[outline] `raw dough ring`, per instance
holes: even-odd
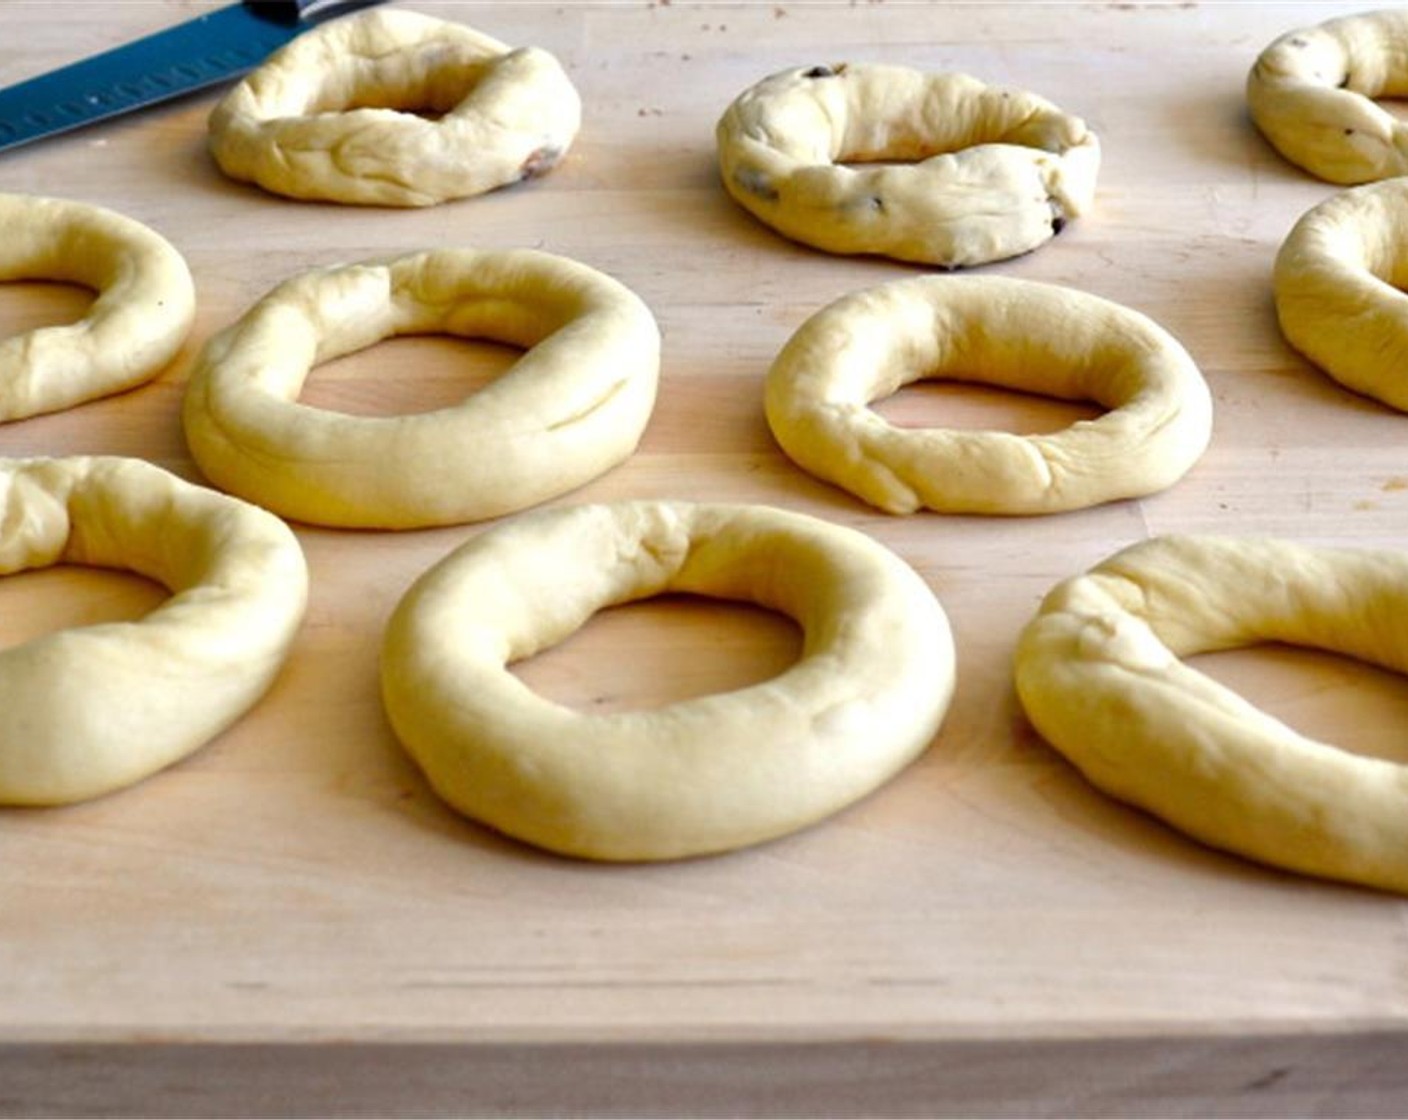
[[[1408,295],[1397,289],[1408,283],[1408,180],[1399,178],[1345,190],[1311,209],[1296,224],[1278,252],[1273,275],[1274,297],[1282,333],[1295,348],[1341,384],[1408,412]]]
[[[439,250],[303,273],[276,287],[233,325],[211,340],[196,364],[185,399],[184,424],[189,447],[205,475],[221,487],[291,518],[322,525],[369,528],[411,528],[491,518],[560,495],[605,472],[632,454],[652,411],[658,377],[660,336],[654,318],[641,300],[619,282],[574,261],[532,250]],[[295,401],[311,367],[394,335],[435,332],[489,339],[529,348],[510,370],[457,405],[426,413],[392,417],[361,417],[314,409]]]
[[[1263,539],[1167,536],[1138,544],[1053,589],[1021,636],[1015,660],[1016,690],[1035,728],[1103,791],[1153,813],[1205,843],[1290,870],[1408,892],[1408,766],[1353,754],[1303,737],[1223,686],[1180,662],[1178,657],[1270,641],[1330,650],[1400,673],[1408,672],[1408,557],[1400,553],[1334,550]]]
[[[297,539],[281,521],[260,509],[184,481],[142,460],[104,457],[0,461],[0,574],[66,563],[128,569],[166,585],[173,595],[140,620],[64,629],[0,651],[0,805],[51,805],[81,801],[128,786],[191,754],[236,721],[265,693],[285,658],[306,606],[307,570]]]
[[[195,308],[194,286],[184,259],[166,240],[145,225],[109,210],[76,201],[0,192],[0,281],[44,279],[79,284],[98,292],[86,316],[71,325],[44,327],[0,340],[0,422],[63,409],[136,386],[153,378],[176,355],[191,330]]]
[[[211,154],[226,174],[289,197],[371,205],[416,207],[474,195],[548,172],[569,148],[580,126],[581,98],[553,55],[536,47],[515,49],[465,26],[405,10],[378,8],[329,21],[291,41],[238,84],[213,110],[208,124]],[[440,114],[434,121],[415,114],[415,109]]]
[[[1251,119],[1284,158],[1325,181],[1348,185],[1408,174],[1408,127],[1371,99],[1408,96],[1408,10],[1393,9],[1345,16],[1280,36],[1260,54],[1248,77],[1247,96]]]
[[[1081,121],[1032,93],[988,86],[962,73],[925,73],[895,65],[843,65],[792,69],[768,77],[739,96],[722,116],[716,131],[722,182],[730,195],[757,218],[789,238],[835,254],[873,254],[948,267],[975,265],[1008,258],[1037,248],[1093,205],[1100,155],[1097,139]],[[910,166],[843,166],[876,161],[906,161]]]
[[[910,513],[922,507],[952,513],[1029,514],[1057,512],[1150,493],[1171,485],[1197,461],[1211,437],[1211,400],[1206,384],[1187,352],[1162,328],[1133,310],[1080,291],[1012,278],[927,276],[901,280],[851,294],[822,309],[802,325],[775,359],[765,383],[767,421],[782,448],[800,467],[891,513]],[[949,377],[1073,400],[1094,400],[1112,411],[1048,435],[1023,436],[999,431],[895,428],[867,406],[924,377]]]
[[[441,796],[459,811],[525,841],[562,853],[605,860],[661,860],[733,849],[798,830],[865,796],[925,750],[942,722],[954,683],[954,651],[946,615],[922,579],[896,556],[861,533],[771,507],[639,502],[554,508],[498,525],[462,546],[422,576],[398,605],[387,628],[382,661],[383,698],[394,730]],[[542,699],[505,668],[567,637],[601,608],[670,591],[750,601],[791,616],[804,630],[803,656],[789,670],[761,684],[642,711],[590,716]]]

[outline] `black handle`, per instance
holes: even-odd
[[[244,4],[265,18],[284,23],[317,22],[361,8],[382,2],[382,0],[243,0]]]

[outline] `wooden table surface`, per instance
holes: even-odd
[[[156,382],[123,396],[0,428],[0,455],[137,455],[198,479],[181,436],[178,401],[199,345],[278,281],[306,267],[431,246],[538,246],[610,272],[646,299],[665,333],[660,401],[636,456],[561,502],[653,497],[775,503],[873,533],[921,572],[952,617],[960,663],[956,701],[927,755],[871,798],[807,832],[733,855],[658,866],[601,866],[542,855],[458,818],[439,803],[393,739],[378,702],[377,645],[387,615],[413,578],[479,527],[389,534],[298,528],[313,577],[308,619],[275,689],[237,726],[187,761],[123,793],[69,809],[0,811],[0,1112],[279,1113],[1373,1113],[1408,1109],[1408,906],[1390,895],[1293,877],[1208,850],[1093,791],[1023,720],[1009,678],[1014,638],[1051,584],[1152,533],[1254,533],[1351,546],[1408,546],[1408,419],[1340,388],[1291,352],[1276,330],[1268,283],[1273,254],[1296,217],[1333,190],[1280,161],[1246,122],[1241,83],[1257,52],[1280,32],[1356,8],[1345,4],[568,3],[421,1],[415,7],[557,53],[584,96],[585,128],[563,164],[545,180],[414,213],[294,203],[221,178],[203,148],[211,94],[0,155],[0,190],[69,196],[113,207],[157,228],[187,256],[199,290],[199,317],[187,348]],[[1105,146],[1096,210],[1037,253],[981,271],[1074,286],[1139,308],[1183,341],[1210,381],[1217,409],[1212,448],[1182,483],[1157,496],[1049,518],[888,517],[803,474],[779,453],[762,418],[761,383],[772,356],[806,316],[845,292],[924,271],[888,261],[829,257],[788,243],[747,217],[717,185],[712,124],[738,91],[782,67],[844,59],[958,70],[1037,91],[1090,122]],[[518,671],[547,696],[596,711],[651,704],[761,680],[797,656],[795,627],[763,611],[679,600],[616,609]],[[1324,654],[1267,649],[1199,658],[1199,665],[1304,732],[1407,762],[1408,692],[1397,678]],[[507,347],[433,339],[396,339],[314,371],[304,401],[368,415],[438,407],[508,366]],[[8,0],[0,6],[0,85],[213,8],[204,0]],[[0,641],[148,610],[162,593],[134,576],[60,568],[0,580]],[[1052,430],[1084,410],[975,390],[911,388],[880,408],[900,422]],[[78,315],[88,297],[66,286],[22,282],[0,288],[0,333]]]

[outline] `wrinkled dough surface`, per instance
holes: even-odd
[[[658,380],[660,339],[655,320],[643,302],[619,282],[574,261],[531,250],[455,250],[427,252],[303,273],[279,285],[205,347],[189,382],[182,415],[188,444],[202,471],[218,486],[292,519],[323,525],[368,528],[408,528],[488,519],[560,495],[602,474],[632,454],[650,417]],[[528,349],[507,372],[457,405],[417,415],[358,417],[309,407],[296,400],[311,367],[393,336],[422,332],[484,338]]]
[[[754,216],[791,239],[837,254],[873,254],[948,267],[973,266],[1034,250],[1092,207],[1100,158],[1098,141],[1082,121],[1029,92],[988,86],[964,74],[922,72],[898,66],[853,64],[792,69],[770,76],[737,97],[715,129],[721,175],[727,192]]]
[[[934,276],[896,281],[844,297],[807,319],[782,349],[766,377],[765,404],[769,425],[782,448],[800,467],[890,513],[905,514],[924,508],[949,513],[1031,514],[1058,512],[1155,492],[1178,480],[1203,454],[1211,434],[1211,397],[1199,370],[1181,345],[1152,321],[1127,308],[1076,290],[1002,277]],[[1071,400],[1094,401],[1110,411],[1052,434],[1024,436],[999,431],[895,428],[867,406],[920,378],[954,378]]]
[[[1020,638],[1015,661],[1016,690],[1034,727],[1103,791],[1155,814],[1204,843],[1288,870],[1408,892],[1408,766],[1356,755],[1304,737],[1182,661],[1181,656],[1275,641],[1336,652],[1400,673],[1408,672],[1408,558],[1398,553],[1314,548],[1272,539],[1171,536],[1137,544],[1052,590]]]
[[[0,422],[56,411],[131,388],[152,379],[174,358],[190,332],[195,312],[195,289],[185,261],[173,246],[149,227],[110,210],[75,201],[22,194],[0,193],[0,280],[52,280],[90,287],[97,296],[87,313],[76,323],[40,328],[0,339]]]
[[[209,120],[209,145],[215,159],[225,174],[289,197],[381,206],[418,207],[475,195],[548,172],[568,150],[581,124],[580,96],[554,56],[538,47],[515,49],[463,25],[400,9],[376,8],[331,20],[294,39],[238,84],[214,109]]]
[[[1408,96],[1408,9],[1390,9],[1345,16],[1281,35],[1260,54],[1247,79],[1247,101],[1252,120],[1269,142],[1289,161],[1325,181],[1349,186],[1408,174],[1408,126],[1374,102],[1373,98]]]
[[[1339,383],[1400,410],[1408,411],[1408,297],[1401,289],[1408,280],[1408,180],[1394,179],[1345,190],[1308,211],[1295,225],[1278,252],[1273,273],[1273,288],[1279,323],[1288,342]]]
[[[128,786],[194,752],[238,719],[264,694],[284,661],[305,610],[307,569],[296,537],[278,518],[243,502],[190,484],[140,459],[83,458],[0,460],[0,575],[62,563],[126,569],[161,583],[172,595],[142,619],[60,630],[0,651],[0,805],[54,805],[84,800]]]
[[[403,597],[387,628],[382,659],[383,698],[395,732],[441,796],[459,811],[517,838],[557,852],[604,860],[659,860],[723,851],[776,837],[816,822],[875,789],[923,752],[936,732],[953,691],[954,653],[946,615],[922,579],[895,555],[856,531],[769,507],[638,502],[541,510],[483,532],[424,574]],[[801,659],[782,674],[757,685],[644,710],[593,716],[547,701],[529,690],[506,666],[566,638],[601,608],[668,592],[750,601],[794,618],[805,632]]]

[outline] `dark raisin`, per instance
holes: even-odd
[[[835,71],[828,66],[818,65],[804,72],[803,76],[812,79],[817,79],[835,76]]]
[[[1051,225],[1053,236],[1060,234],[1067,224],[1067,220],[1059,215],[1055,215],[1051,220]]]
[[[1302,38],[1296,37],[1289,40],[1289,45],[1299,48],[1304,48],[1308,46],[1308,42]]]

